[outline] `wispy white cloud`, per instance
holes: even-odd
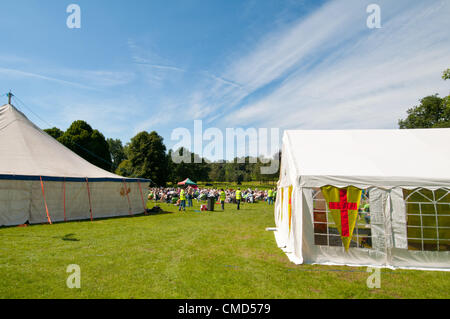
[[[208,71],[207,71],[200,72],[200,73],[218,82],[220,87],[223,85],[226,86],[231,86],[235,88],[242,89],[244,89],[243,85],[242,85],[238,83],[227,79],[223,77],[218,76]]]
[[[146,116],[141,116],[141,120],[134,124],[134,135],[142,131],[150,131],[154,130],[159,126],[166,124],[174,120],[178,116],[182,117],[182,104],[173,102],[165,99],[161,101],[161,102],[154,106],[152,112],[145,112]]]
[[[57,69],[52,71],[62,77],[73,79],[77,82],[85,83],[92,87],[104,88],[111,87],[120,86],[128,84],[135,79],[136,76],[134,72],[124,71],[100,70],[93,70],[71,69]]]
[[[42,129],[55,126],[63,130],[67,129],[73,121],[82,120],[90,124],[93,128],[97,129],[107,137],[119,138],[126,143],[133,135],[133,129],[136,125],[137,120],[146,112],[146,105],[142,98],[131,92],[127,92],[123,94],[117,93],[110,97],[106,97],[96,92],[91,92],[87,93],[84,91],[78,92],[70,90],[57,92],[53,91],[42,92],[42,95],[26,97],[21,96],[21,102],[17,106],[26,113],[32,121]],[[31,107],[34,113],[28,111]],[[27,106],[24,109],[22,102]],[[41,116],[36,118],[35,113]]]
[[[438,92],[446,93],[445,84],[440,78],[441,71],[448,66],[450,53],[450,37],[448,33],[450,9],[450,3],[446,1],[417,2],[413,4],[405,1],[379,1],[382,12],[382,29],[369,30],[365,24],[365,3],[344,0],[331,2],[305,20],[288,29],[269,35],[254,51],[237,62],[230,68],[229,77],[255,90],[279,80],[274,89],[255,102],[244,104],[238,111],[230,113],[225,120],[236,125],[261,125],[285,128],[316,128],[393,127],[400,116],[421,97]]]
[[[330,49],[337,44],[345,41],[361,30],[362,26],[356,26],[352,23],[358,15],[364,15],[360,1],[332,1],[311,15],[266,36],[254,47],[250,48],[249,53],[231,65],[225,76],[245,85],[253,90],[257,89],[282,76],[294,68],[306,63],[312,58],[312,52],[323,52]]]
[[[30,59],[23,57],[15,55],[7,55],[3,54],[1,55],[0,56],[0,63],[15,64],[19,64],[30,63],[31,61]]]
[[[134,131],[149,130],[171,123],[187,122],[196,119],[205,119],[206,123],[221,127],[249,126],[291,128],[376,128],[395,127],[399,118],[421,97],[438,92],[446,92],[446,83],[439,78],[442,70],[447,67],[450,54],[450,37],[445,26],[449,25],[450,4],[446,1],[433,0],[427,2],[395,1],[377,0],[381,8],[382,18],[382,29],[368,29],[366,25],[367,14],[366,8],[370,1],[350,0],[335,0],[327,3],[306,17],[282,26],[254,43],[248,43],[244,52],[234,52],[230,63],[225,65],[222,70],[193,70],[160,56],[154,48],[143,48],[130,39],[128,43],[133,63],[152,89],[168,92],[169,97],[152,102],[153,112],[147,117],[143,116],[136,126]]]
[[[6,68],[0,68],[0,74],[2,74],[6,76],[20,78],[26,78],[42,80],[49,81],[61,84],[79,88],[91,90],[94,90],[94,88],[86,85],[75,82],[69,81],[62,79],[48,76],[36,73],[24,71],[16,69]]]
[[[187,71],[184,68],[177,66],[168,59],[156,53],[157,49],[150,47],[144,48],[133,40],[129,38],[128,43],[128,48],[130,52],[132,63],[137,67],[137,71],[140,75],[147,83],[150,87],[161,89],[165,82],[173,82],[181,76],[173,73],[183,73]]]
[[[365,8],[359,1],[332,1],[321,8],[316,12],[295,22],[284,26],[280,29],[265,36],[255,45],[248,46],[247,52],[240,52],[241,55],[233,54],[234,61],[226,67],[224,71],[216,75],[210,72],[205,73],[209,80],[202,83],[193,94],[200,95],[204,98],[191,106],[194,110],[200,103],[204,108],[203,117],[208,117],[211,123],[211,113],[221,113],[222,116],[212,116],[217,118],[222,117],[234,118],[234,114],[230,114],[230,110],[255,93],[262,90],[268,85],[283,78],[291,73],[307,67],[312,63],[315,54],[326,52],[353,37],[365,27]],[[361,16],[360,26],[355,26],[353,16]],[[229,122],[236,124],[233,120]]]
[[[123,85],[127,84],[135,78],[135,74],[131,72],[100,70],[86,70],[62,68],[58,68],[54,66],[48,67],[38,66],[40,67],[28,67],[29,70],[25,71],[21,69],[13,68],[0,68],[0,74],[15,78],[24,78],[54,82],[62,85],[89,90],[99,90],[105,88]]]
[[[153,64],[144,62],[134,62],[137,64],[151,68],[153,68],[163,70],[176,71],[181,72],[185,72],[185,70],[174,66],[162,65]]]
[[[61,99],[53,102],[53,107],[58,106],[58,122],[62,129],[66,128],[75,120],[83,120],[87,122],[93,127],[98,129],[107,137],[124,137],[131,138],[130,128],[134,127],[134,119],[138,118],[142,113],[144,108],[140,99],[133,95],[129,95],[107,99],[92,97],[79,97],[68,102],[67,99]]]

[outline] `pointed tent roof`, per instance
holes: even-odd
[[[123,180],[123,177],[104,170],[88,162],[50,136],[35,125],[21,112],[9,103],[0,107],[0,176],[17,179],[35,176],[74,178],[117,179]]]

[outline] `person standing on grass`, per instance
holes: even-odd
[[[273,191],[274,190],[270,189],[268,191],[268,203],[269,205],[273,204]]]
[[[180,201],[179,210],[180,212],[183,207],[183,211],[185,211],[186,205],[186,195],[184,189],[181,189],[180,194]]]
[[[237,210],[240,210],[240,203],[242,198],[242,194],[240,190],[240,189],[239,187],[236,191],[235,195],[236,199],[237,206]]]
[[[224,210],[226,195],[224,190],[222,188],[219,194],[220,198],[220,199],[222,210]]]
[[[188,193],[189,194],[188,201],[188,207],[193,207],[193,204],[192,200],[194,196],[194,189],[191,187],[190,186]]]
[[[187,204],[187,207],[191,207],[192,205],[191,189],[188,185],[186,193]]]

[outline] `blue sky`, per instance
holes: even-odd
[[[398,119],[405,116],[407,108],[417,104],[420,98],[433,93],[449,94],[450,84],[441,79],[442,71],[450,66],[450,2],[445,0],[415,1],[382,1],[346,0],[326,1],[274,0],[228,1],[210,0],[153,1],[85,0],[73,1],[50,0],[19,0],[3,3],[0,51],[0,93],[12,91],[46,122],[42,121],[26,109],[17,104],[39,127],[46,128],[49,123],[64,130],[75,120],[82,119],[101,131],[106,137],[119,138],[125,143],[138,132],[155,130],[163,136],[169,148],[176,142],[170,139],[172,130],[178,127],[192,128],[195,119],[202,120],[204,128],[215,127],[223,130],[228,127],[256,128],[309,129],[396,128]],[[366,6],[376,2],[381,8],[381,29],[368,29]],[[81,7],[81,29],[68,29],[66,8],[73,2]]]

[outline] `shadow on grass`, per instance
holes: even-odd
[[[61,239],[64,241],[80,241],[79,239],[75,238],[72,237],[76,235],[73,233],[71,233],[69,234],[64,235]]]

